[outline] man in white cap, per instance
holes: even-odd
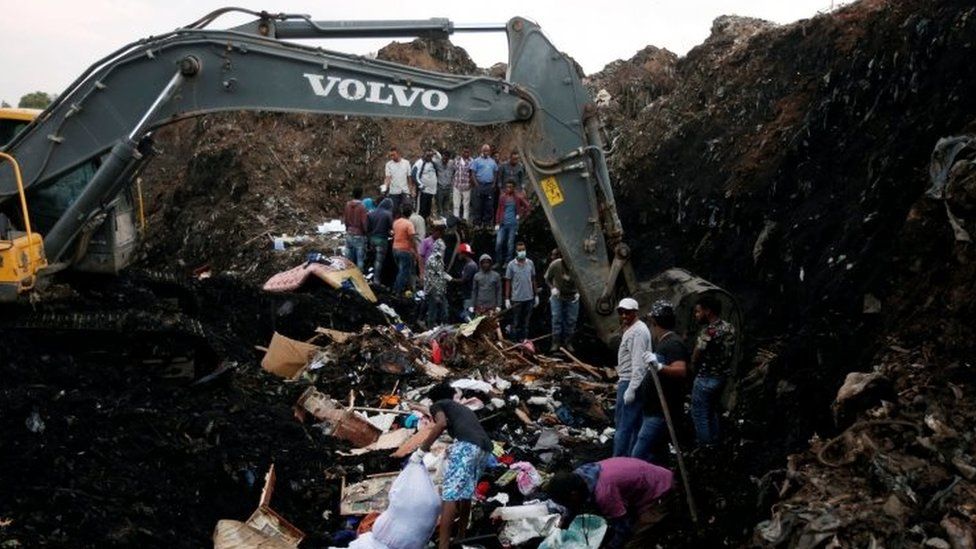
[[[618,362],[616,368],[618,380],[615,409],[615,428],[613,457],[630,456],[640,428],[642,419],[643,397],[638,390],[647,371],[647,365],[643,359],[644,352],[652,350],[650,331],[644,322],[638,319],[638,302],[632,298],[625,298],[619,301],[617,310],[623,332],[618,350]]]

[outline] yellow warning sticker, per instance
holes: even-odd
[[[555,206],[560,204],[564,201],[564,197],[559,186],[558,182],[554,176],[550,176],[541,181],[541,187],[547,199],[551,206]]]

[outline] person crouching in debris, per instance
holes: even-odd
[[[439,238],[432,245],[432,249],[425,263],[424,290],[427,302],[427,328],[431,329],[446,322],[448,315],[447,292],[447,282],[452,278],[446,273],[444,262],[445,242]]]
[[[691,414],[699,445],[708,446],[719,444],[719,402],[726,383],[732,373],[733,367],[736,336],[734,326],[720,317],[722,309],[721,302],[715,297],[706,295],[699,299],[694,309],[694,316],[697,322],[703,326],[698,336],[692,356],[692,363],[695,374],[692,391]]]
[[[483,315],[500,311],[502,302],[502,283],[500,274],[492,269],[492,257],[487,254],[482,254],[479,259],[479,270],[474,276],[472,284],[470,313],[474,315]]]
[[[652,305],[648,316],[654,352],[645,351],[644,360],[648,367],[656,368],[671,420],[675,421],[681,417],[682,405],[687,394],[687,365],[690,359],[690,354],[682,338],[674,332],[676,321],[673,305],[665,300],[658,300]],[[631,456],[656,463],[665,458],[667,453],[668,430],[663,408],[652,375],[646,375],[639,390],[644,400],[644,415]]]
[[[493,444],[473,411],[453,399],[460,393],[445,382],[436,386],[429,391],[427,396],[433,403],[428,410],[435,424],[417,451],[421,458],[446,429],[454,441],[447,449],[441,496],[443,501],[439,535],[439,549],[447,549],[450,545],[454,521],[458,521],[457,535],[459,539],[465,538],[471,507],[471,501]]]
[[[663,518],[666,512],[667,504],[663,497],[671,492],[673,484],[673,473],[668,469],[631,457],[616,457],[597,462],[584,464],[572,472],[556,473],[543,490],[556,503],[568,509],[569,520],[590,506],[607,519],[609,528],[607,540],[602,547],[617,549],[624,547],[633,533],[654,524]]]
[[[641,424],[643,408],[643,395],[638,391],[647,370],[647,365],[644,361],[644,352],[651,349],[651,336],[646,324],[638,319],[638,302],[631,298],[625,298],[619,301],[617,309],[623,331],[618,349],[618,361],[616,369],[618,376],[618,381],[615,408],[615,430],[612,454],[616,457],[631,455]]]

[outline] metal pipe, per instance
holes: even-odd
[[[162,106],[175,94],[184,80],[184,75],[177,71],[127,136],[119,140],[113,147],[98,170],[76,199],[61,216],[49,232],[45,241],[50,261],[57,262],[67,251],[84,225],[118,189],[118,181],[129,168],[138,154],[136,139],[141,138]]]
[[[163,104],[170,100],[177,90],[182,84],[185,78],[178,70],[150,106],[126,138],[132,141],[138,141],[146,131],[152,119]]]
[[[690,514],[694,523],[698,524],[698,518],[697,511],[693,496],[691,492],[690,479],[684,463],[683,456],[678,441],[668,406],[658,374],[655,364],[650,364],[648,369],[655,385],[656,391],[661,404],[666,423],[668,427],[671,441],[674,446],[682,479]]]
[[[612,226],[611,233],[622,235],[623,231],[622,224],[618,215],[608,169],[604,152],[604,145],[601,133],[602,126],[597,116],[591,116],[586,121],[585,127],[590,147],[586,148],[594,153],[593,162],[599,185],[602,191]]]
[[[394,20],[390,21],[376,20],[328,21],[316,21],[304,18],[300,20],[277,21],[273,23],[275,37],[281,39],[326,38],[386,38],[416,36],[433,36],[445,38],[454,32],[453,24],[447,18],[433,18],[425,20]]]

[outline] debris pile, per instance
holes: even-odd
[[[537,354],[530,342],[516,345],[502,339],[495,317],[478,317],[467,324],[442,326],[417,335],[401,323],[364,327],[356,333],[320,328],[309,342],[293,340],[276,333],[267,348],[261,366],[287,383],[305,387],[293,404],[294,416],[322,436],[340,441],[334,464],[325,471],[326,478],[338,480],[343,490],[336,514],[346,523],[386,510],[392,485],[400,471],[402,460],[419,447],[427,432],[430,419],[415,409],[433,385],[446,379],[463,394],[461,402],[476,412],[496,445],[486,479],[479,488],[478,499],[486,505],[476,507],[476,523],[486,536],[498,533],[489,519],[521,512],[519,506],[541,487],[546,469],[571,462],[583,455],[604,456],[613,433],[607,412],[613,392],[613,371],[588,365],[566,351],[564,359]],[[501,537],[519,543],[553,533],[559,515],[546,510],[545,521],[526,532],[525,516],[502,518],[508,524]],[[447,445],[438,442],[424,462],[431,471],[437,471]],[[434,485],[440,485],[439,472],[433,475]],[[355,465],[365,463],[370,467],[354,469]]]
[[[906,225],[896,239],[903,245],[897,274],[900,290],[890,299],[892,330],[873,359],[871,371],[850,373],[838,391],[833,407],[840,433],[828,439],[814,438],[810,451],[790,456],[787,469],[769,476],[780,502],[773,506],[771,518],[756,528],[756,540],[770,545],[832,539],[844,545],[894,544],[960,548],[974,546],[976,526],[976,400],[973,395],[976,373],[972,360],[976,332],[970,322],[958,322],[973,314],[975,271],[972,246],[959,232],[976,229],[976,216],[965,205],[973,201],[976,150],[972,135],[940,141],[933,152],[929,173],[933,191],[917,199]],[[920,294],[914,289],[923,287],[931,291]],[[919,262],[924,262],[930,268],[918,269]]]

